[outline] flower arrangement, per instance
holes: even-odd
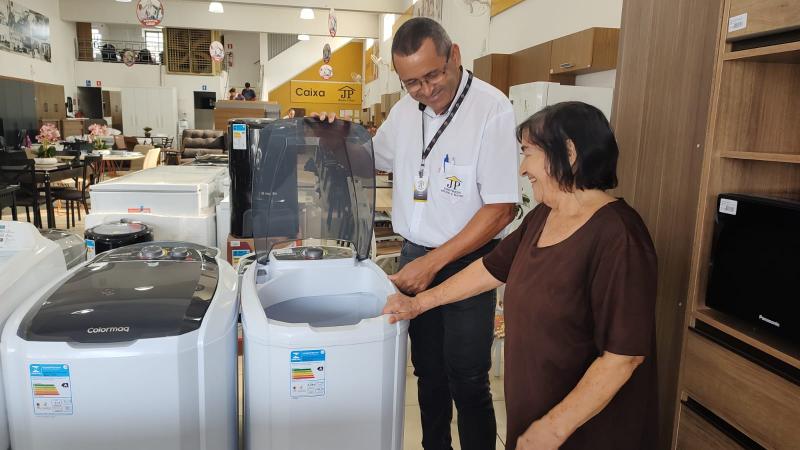
[[[105,141],[101,138],[109,135],[108,127],[105,125],[97,124],[93,124],[89,126],[90,135],[94,142],[94,149],[105,149]]]
[[[55,156],[56,149],[52,144],[59,141],[61,137],[59,131],[56,126],[50,123],[46,123],[40,128],[39,133],[36,137],[37,140],[41,145],[38,151],[38,157],[43,158],[51,158]]]

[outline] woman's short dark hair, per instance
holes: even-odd
[[[236,89],[234,88],[230,88],[228,92],[231,93],[232,93],[236,92]]]
[[[614,189],[617,185],[616,167],[619,151],[614,135],[606,118],[598,108],[582,102],[570,101],[548,106],[533,115],[517,127],[517,138],[520,143],[524,139],[540,147],[545,153],[548,169],[548,174],[556,180],[563,191],[571,192],[575,189]],[[570,166],[567,140],[572,140],[575,147],[576,155],[574,166]]]
[[[419,50],[426,39],[431,39],[436,49],[437,55],[442,56],[448,55],[452,46],[452,41],[444,28],[435,20],[425,17],[415,17],[408,20],[400,26],[395,35],[392,44],[391,55],[408,56],[414,54]]]

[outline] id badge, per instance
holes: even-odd
[[[428,182],[426,177],[418,176],[414,176],[414,193],[413,198],[415,202],[427,202],[427,188]]]

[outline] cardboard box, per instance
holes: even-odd
[[[239,238],[232,235],[229,235],[227,240],[226,253],[227,260],[235,269],[240,259],[250,253],[255,252],[254,239],[252,238]]]

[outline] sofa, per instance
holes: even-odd
[[[225,131],[220,130],[187,129],[183,131],[181,138],[181,151],[180,162],[182,163],[190,161],[199,156],[209,154],[223,154],[227,152]]]

